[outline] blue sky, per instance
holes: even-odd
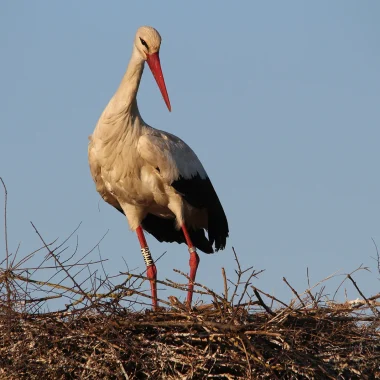
[[[0,110],[1,114],[0,175],[6,182],[9,194],[9,241],[12,252],[21,240],[21,254],[26,254],[40,245],[29,221],[33,221],[47,240],[63,239],[82,221],[79,233],[79,251],[84,254],[109,230],[101,246],[107,272],[113,275],[126,268],[123,258],[131,269],[143,270],[144,266],[137,239],[122,216],[100,200],[90,176],[87,161],[87,138],[92,132],[100,114],[119,84],[128,62],[136,29],[142,25],[155,26],[162,36],[161,61],[172,106],[172,113],[168,112],[149,69],[145,70],[138,97],[141,114],[148,124],[181,136],[198,154],[214,184],[227,214],[231,232],[227,249],[215,255],[202,255],[197,280],[218,291],[222,291],[221,266],[232,275],[235,267],[231,246],[235,247],[243,265],[265,270],[254,285],[285,300],[292,298],[282,279],[284,275],[299,292],[307,287],[306,267],[313,283],[336,271],[350,272],[363,263],[371,268],[372,273],[360,272],[355,276],[366,296],[377,293],[378,283],[372,238],[380,245],[380,177],[379,172],[380,122],[380,98],[379,1],[291,2],[209,2],[186,4],[164,2],[36,1],[2,1],[0,7]],[[158,264],[158,278],[180,280],[171,268],[188,271],[188,255],[186,245],[161,244],[148,237],[154,258],[168,251]],[[329,293],[333,293],[342,276],[328,284]],[[354,299],[358,295],[347,282],[347,290]],[[170,291],[160,291],[161,298],[170,295]]]

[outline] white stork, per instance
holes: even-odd
[[[152,128],[143,121],[137,106],[136,97],[146,60],[158,85],[169,111],[171,107],[160,63],[159,52],[161,41],[160,35],[153,27],[143,26],[138,29],[135,37],[131,59],[120,85],[101,115],[89,143],[88,151],[90,170],[97,189],[103,199],[125,215],[132,230],[136,231],[147,268],[147,276],[150,281],[153,309],[157,309],[157,298],[156,281],[157,271],[146,241],[143,230],[153,235],[158,241],[187,243],[190,254],[190,270],[187,301],[191,306],[194,283],[199,260],[196,248],[206,253],[212,253],[225,247],[229,231],[226,216],[216,193],[199,159],[189,146],[179,138],[166,132]],[[204,235],[208,230],[208,238]]]

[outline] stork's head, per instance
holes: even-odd
[[[157,30],[151,27],[147,26],[143,26],[138,29],[136,34],[134,43],[137,50],[141,56],[148,64],[160,90],[166,104],[170,112],[171,111],[171,107],[162,71],[159,56],[159,52],[161,41],[161,37]]]

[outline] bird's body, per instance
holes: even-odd
[[[90,139],[88,150],[91,173],[98,191],[104,200],[126,215],[131,230],[137,230],[142,249],[145,244],[148,251],[145,239],[141,240],[141,227],[161,241],[184,243],[190,243],[206,253],[213,253],[213,244],[216,250],[224,248],[228,234],[228,224],[222,207],[204,168],[198,158],[188,145],[179,138],[166,132],[155,129],[146,124],[141,117],[137,106],[136,95],[146,59],[150,66],[170,110],[170,105],[162,75],[161,68],[157,69],[157,61],[149,62],[150,57],[156,53],[159,66],[158,52],[160,41],[158,32],[149,27],[142,27],[137,31],[132,57],[126,72],[118,89],[103,112]],[[154,51],[150,53],[144,51],[145,47]],[[139,45],[139,39],[144,43],[142,49]],[[153,263],[151,258],[145,263]],[[204,234],[208,230],[208,239]]]
[[[98,190],[104,200],[126,215],[131,229],[135,230],[140,224],[146,224],[146,230],[154,235],[159,241],[170,241],[185,242],[180,227],[186,220],[190,235],[196,247],[207,253],[212,253],[212,245],[199,230],[209,229],[209,219],[214,225],[224,221],[218,219],[216,214],[221,213],[220,204],[213,188],[203,167],[194,152],[180,139],[174,135],[157,130],[147,125],[139,118],[131,127],[129,123],[122,133],[104,133],[103,128],[96,129],[89,144],[90,168]],[[216,234],[216,249],[224,248],[225,238]],[[163,223],[162,218],[173,221],[161,230],[158,224]],[[205,202],[213,196],[215,202]],[[110,126],[105,128],[112,131],[112,121]]]

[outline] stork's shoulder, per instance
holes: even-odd
[[[201,163],[196,155],[190,147],[185,142],[175,135],[163,131],[152,129],[147,129],[146,132],[139,139],[137,148],[142,158],[155,167],[159,167],[161,172],[169,174],[170,180],[174,180],[180,177],[190,178],[198,174],[202,177],[206,177],[206,173]]]
[[[150,139],[154,142],[167,148],[174,149],[183,149],[192,151],[190,147],[180,138],[168,132],[152,128],[147,125],[142,134],[142,138],[143,137]]]

